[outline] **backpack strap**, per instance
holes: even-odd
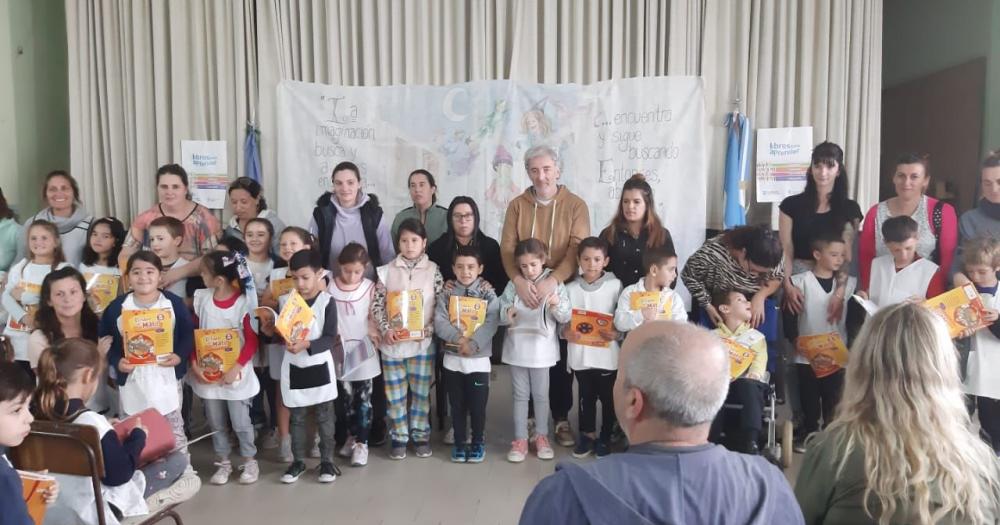
[[[933,207],[931,219],[932,232],[935,238],[935,248],[930,257],[931,260],[937,264],[941,264],[939,257],[941,249],[940,242],[940,235],[943,225],[943,208],[945,204],[943,200],[938,200]]]

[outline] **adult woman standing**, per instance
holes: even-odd
[[[847,369],[844,391],[835,419],[809,442],[795,489],[806,523],[996,523],[1000,516],[1000,468],[992,449],[973,432],[965,405],[957,356],[943,323],[930,311],[918,305],[905,303],[883,310],[866,323],[852,349],[851,362]]]
[[[143,247],[149,247],[148,229],[151,222],[158,217],[169,216],[180,220],[184,225],[184,237],[180,250],[181,257],[191,262],[181,267],[171,269],[163,274],[162,285],[166,287],[182,278],[198,275],[201,266],[195,260],[214,249],[219,240],[221,233],[221,226],[217,218],[205,207],[192,201],[189,192],[188,175],[182,166],[175,164],[166,164],[157,170],[156,176],[158,203],[153,207],[139,214],[133,221],[119,257],[119,268],[125,268],[129,257]]]
[[[847,245],[846,260],[850,260],[854,235],[863,216],[857,203],[848,198],[848,184],[842,149],[832,142],[824,142],[814,147],[805,189],[801,193],[786,198],[780,203],[779,231],[784,257],[785,276],[783,283],[785,308],[795,314],[801,313],[803,295],[790,281],[790,276],[810,269],[813,264],[812,241],[829,233],[842,234]],[[829,313],[838,318],[843,305],[843,300],[831,300],[830,305],[836,310]],[[838,291],[841,299],[846,278],[838,281]]]
[[[931,260],[940,266],[936,279],[946,282],[958,241],[958,227],[956,214],[953,207],[943,202],[925,195],[930,181],[929,156],[908,153],[898,157],[892,181],[895,187],[896,196],[875,205],[866,214],[859,243],[859,290],[868,290],[872,260],[877,256],[889,253],[883,241],[881,227],[886,219],[898,216],[910,216],[918,223],[918,235],[917,252],[920,256]]]
[[[81,259],[83,249],[87,242],[87,232],[93,217],[83,206],[80,197],[79,187],[76,180],[65,171],[58,170],[49,173],[45,178],[42,187],[42,197],[47,206],[33,216],[24,221],[23,225],[29,225],[36,220],[44,220],[55,224],[58,230],[66,262],[74,266],[78,265]],[[27,226],[23,226],[18,235],[16,262],[24,257],[26,249],[25,236]]]
[[[480,216],[477,204],[470,196],[459,196],[454,198],[446,212],[448,230],[437,240],[430,244],[427,250],[428,257],[437,264],[445,281],[455,279],[452,263],[453,255],[459,246],[472,246],[478,249],[483,260],[484,266],[483,277],[501,294],[509,281],[501,261],[499,244],[496,240],[486,235],[480,228]]]
[[[222,237],[234,237],[244,241],[244,233],[247,223],[254,218],[264,219],[271,223],[274,232],[279,233],[284,230],[285,224],[279,217],[276,211],[268,208],[267,203],[263,195],[263,187],[256,181],[246,176],[235,179],[227,189],[231,209],[233,214]],[[272,253],[278,253],[278,235],[272,235]]]
[[[18,238],[20,226],[17,222],[14,212],[9,206],[3,194],[2,188],[0,188],[0,290],[5,280],[5,276],[11,265],[17,260],[15,257],[18,251]]]
[[[408,218],[414,218],[418,220],[424,225],[427,232],[427,240],[428,246],[443,235],[448,230],[447,210],[437,204],[437,187],[434,177],[428,170],[418,169],[410,173],[408,177],[408,188],[413,206],[405,208],[396,215],[391,227],[392,238],[394,243],[398,241],[398,233],[399,225]]]
[[[692,297],[694,305],[704,310],[710,321],[717,325],[723,321],[711,303],[712,294],[720,290],[732,290],[741,292],[751,297],[752,324],[756,327],[763,323],[766,313],[765,300],[778,289],[784,276],[781,244],[778,237],[768,226],[746,226],[727,231],[706,241],[687,261],[680,276]]]
[[[1000,239],[1000,150],[994,150],[989,153],[982,163],[981,176],[981,198],[976,207],[962,214],[959,223],[960,242],[951,268],[954,284],[958,286],[968,283],[968,279],[961,270],[961,246],[964,241],[981,237]]]
[[[611,245],[609,255],[610,261],[609,268],[625,287],[633,284],[643,277],[642,259],[646,249],[667,246],[673,251],[674,247],[669,230],[663,224],[656,212],[652,189],[642,174],[635,174],[624,183],[617,213],[610,223],[599,235]]]

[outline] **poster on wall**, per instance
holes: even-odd
[[[812,127],[789,127],[757,129],[756,170],[756,202],[761,203],[779,203],[786,197],[800,193],[805,188],[813,144]]]
[[[363,192],[375,194],[388,218],[411,205],[407,188],[407,174],[421,167],[436,177],[438,204],[447,207],[454,196],[471,196],[478,204],[482,231],[498,240],[510,201],[532,186],[524,166],[524,154],[535,145],[549,145],[559,154],[560,183],[583,199],[589,207],[592,235],[600,234],[616,213],[623,183],[635,173],[643,173],[653,189],[657,212],[670,230],[682,264],[704,241],[707,201],[706,123],[702,79],[695,77],[650,77],[606,81],[593,84],[536,84],[502,80],[473,82],[443,86],[409,86],[355,87],[284,81],[278,86],[278,210],[287,224],[308,224],[317,199],[331,188],[331,169],[341,161],[353,161],[361,170]]]
[[[231,179],[228,172],[227,153],[227,141],[206,141],[184,140],[181,144],[182,165],[189,174],[189,185],[194,201],[210,209],[221,209],[225,207],[227,197],[226,190]]]

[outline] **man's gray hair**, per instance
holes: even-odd
[[[673,332],[651,337],[640,344],[625,365],[623,383],[626,388],[636,388],[643,393],[650,410],[660,418],[672,425],[680,427],[692,427],[712,421],[720,409],[727,395],[729,385],[728,356],[720,341],[713,337],[683,337]],[[685,348],[696,341],[706,348]],[[714,340],[714,344],[705,345],[704,342]],[[725,363],[725,367],[719,366],[720,360]]]
[[[525,152],[524,159],[525,169],[528,170],[528,164],[532,159],[545,156],[549,157],[556,165],[558,167],[560,163],[560,159],[557,151],[549,145],[542,144],[531,147],[531,148]]]

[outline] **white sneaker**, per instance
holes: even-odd
[[[214,485],[223,485],[227,483],[233,470],[231,462],[228,460],[221,461],[213,463],[219,468],[217,470],[210,479],[210,483]]]
[[[146,500],[150,515],[155,514],[167,506],[189,500],[199,491],[202,483],[199,477],[195,474],[185,473],[172,484],[168,487],[149,496]]]
[[[320,445],[320,439],[318,434],[315,439],[314,444],[312,448],[309,453],[310,458],[321,458]]]
[[[277,433],[274,429],[270,429],[264,433],[260,440],[260,444],[261,448],[268,450],[278,448],[280,445],[280,441],[278,437]]]
[[[247,459],[239,468],[241,472],[239,479],[239,484],[251,484],[256,482],[259,477],[259,467],[258,462],[254,459]]]
[[[353,446],[353,450],[351,456],[351,465],[354,467],[359,467],[366,466],[368,461],[368,448],[367,444],[356,442]]]
[[[443,439],[444,444],[451,445],[455,444],[454,431],[454,427],[450,427]]]
[[[278,460],[284,463],[291,463],[294,459],[291,447],[291,439],[290,434],[280,438],[278,456]]]
[[[348,437],[345,443],[339,450],[337,453],[338,457],[348,458],[352,457],[353,452],[356,439],[352,436],[348,436]]]

